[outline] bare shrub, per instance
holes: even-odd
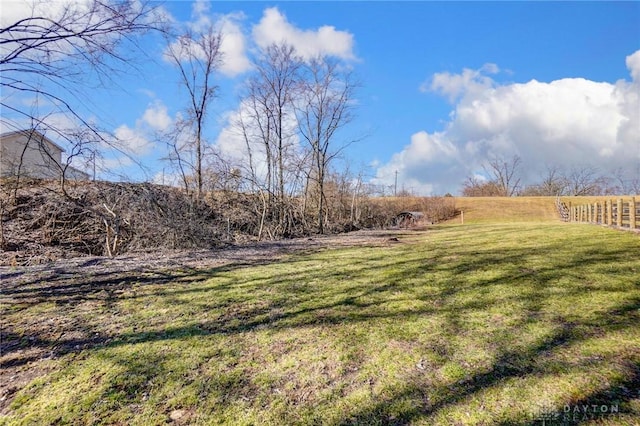
[[[373,198],[364,203],[363,226],[369,228],[383,228],[392,226],[397,215],[402,212],[420,212],[424,214],[424,221],[432,223],[440,222],[451,218],[455,216],[457,212],[455,206],[455,199],[451,197],[391,197],[387,198]]]
[[[18,189],[3,184],[0,194],[0,240],[2,250],[0,264],[34,264],[56,259],[86,255],[113,256],[133,251],[150,251],[170,249],[212,248],[236,242],[257,241],[263,228],[269,239],[288,238],[306,236],[316,231],[314,213],[305,212],[303,197],[286,197],[284,206],[275,205],[275,211],[288,212],[284,218],[277,215],[263,217],[261,194],[232,191],[213,191],[200,198],[186,193],[183,189],[145,183],[139,184],[100,182],[70,182],[66,192],[61,194],[55,181],[24,180]],[[354,216],[347,192],[343,196],[332,198],[330,213],[327,217],[325,232],[340,233],[363,228],[384,228],[392,226],[397,215],[403,211],[421,211],[427,221],[437,222],[455,215],[454,199],[450,197],[360,198],[358,214]]]
[[[70,187],[66,195],[55,191],[56,182],[46,181],[19,188],[11,204],[3,193],[3,250],[28,261],[36,263],[54,258],[84,255],[115,255],[134,250],[144,250],[210,247],[223,243],[226,226],[212,207],[205,202],[188,196],[179,189],[147,184],[130,184],[99,182],[91,183],[77,183]]]

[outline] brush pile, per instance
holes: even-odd
[[[223,214],[208,203],[188,196],[179,189],[149,184],[131,184],[100,182],[73,183],[63,193],[55,182],[31,182],[11,191],[3,191],[0,207],[0,264],[35,264],[62,258],[90,255],[103,255],[112,256],[130,251],[145,250],[199,248],[209,248],[223,245],[228,239],[228,223]]]
[[[246,243],[264,239],[308,237],[317,233],[317,214],[300,197],[290,197],[285,215],[267,214],[265,200],[259,194],[231,191],[211,191],[199,199],[179,188],[143,183],[85,182],[67,181],[62,188],[60,182],[25,179],[18,180],[0,179],[0,265],[35,265],[60,259],[84,256],[112,256],[133,252],[151,252],[159,254],[167,250],[211,249],[237,243]],[[398,213],[406,210],[423,212],[426,223],[435,223],[453,217],[456,213],[453,197],[360,197],[357,204],[351,195],[339,194],[331,198],[333,204],[327,209],[325,232],[335,234],[364,229],[380,229],[392,227]],[[286,219],[286,228],[281,224]]]

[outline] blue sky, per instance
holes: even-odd
[[[202,2],[172,1],[159,3],[178,24],[186,26],[204,18],[217,23],[235,44],[227,50],[228,68],[218,74],[219,97],[214,103],[208,126],[208,140],[226,150],[233,150],[234,138],[227,138],[228,118],[238,109],[238,91],[249,70],[244,64],[267,38],[285,35],[292,44],[335,54],[351,67],[363,85],[357,93],[357,117],[340,135],[342,141],[362,139],[345,150],[344,160],[355,173],[361,169],[372,182],[389,188],[398,172],[399,186],[422,195],[458,193],[465,178],[480,173],[488,157],[519,155],[523,160],[523,181],[535,182],[548,166],[595,166],[606,174],[621,166],[630,177],[640,166],[640,2]],[[119,89],[112,88],[91,90],[92,106],[88,113],[130,144],[147,169],[145,173],[124,161],[122,171],[133,180],[156,179],[167,165],[160,161],[166,147],[153,141],[153,131],[174,118],[184,104],[175,70],[161,58],[164,46],[160,37],[149,37],[142,41],[146,53],[135,62],[140,71],[118,77]],[[323,41],[318,36],[320,27],[331,27]],[[19,8],[18,2],[2,1],[3,8]]]

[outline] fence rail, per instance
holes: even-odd
[[[640,205],[634,196],[630,198],[604,199],[590,203],[573,206],[571,202],[567,203],[558,199],[556,202],[561,216],[564,221],[600,224],[610,226],[615,226],[621,228],[628,228],[634,230],[640,228]]]

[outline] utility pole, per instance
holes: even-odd
[[[96,152],[94,149],[91,154],[91,157],[93,165],[93,170],[92,181],[95,182],[96,178]]]
[[[394,191],[394,197],[398,196],[397,195],[397,182],[398,172],[396,169],[395,174]]]

